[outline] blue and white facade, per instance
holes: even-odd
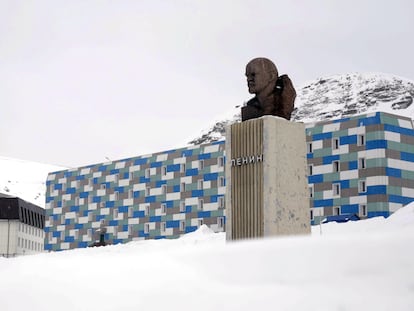
[[[356,214],[361,218],[380,216],[388,216],[398,209],[414,200],[414,132],[412,119],[381,112],[306,125],[309,191],[312,198],[311,203],[311,215],[312,223],[317,223],[322,219],[333,215]]]
[[[49,174],[47,180],[46,209],[46,221],[45,225],[46,239],[45,250],[62,250],[89,246],[99,238],[100,233],[105,232],[105,242],[114,244],[143,239],[175,238],[181,235],[195,230],[204,223],[217,232],[225,230],[224,196],[225,192],[224,165],[224,141],[205,145],[195,146],[127,159],[57,172]]]
[[[105,242],[114,244],[143,239],[176,238],[205,224],[217,232],[225,230],[225,176],[224,172],[225,158],[224,141],[189,147],[63,171],[50,173],[47,180],[45,233],[45,250],[61,250],[90,246],[104,233]],[[306,124],[306,130],[309,192],[311,197],[310,220],[312,225],[332,215],[357,215],[361,218],[389,215],[404,205],[414,200],[414,127],[411,119],[382,112],[378,112],[337,120]]]

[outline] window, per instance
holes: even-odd
[[[338,206],[334,207],[333,208],[333,214],[334,216],[341,215],[341,208]]]
[[[314,197],[314,185],[311,185],[308,187],[309,191],[309,197],[312,198]]]
[[[219,187],[224,187],[225,185],[225,178],[224,176],[220,176],[219,178],[218,185],[219,183]]]
[[[365,144],[365,134],[359,134],[358,137],[357,145],[360,146],[366,145]]]
[[[361,169],[365,169],[366,167],[366,159],[364,158],[359,158],[358,161],[358,168]]]
[[[92,229],[88,229],[87,232],[87,238],[90,239],[92,238]]]
[[[162,194],[166,194],[167,192],[167,185],[164,184],[161,186],[162,190]]]
[[[186,190],[186,183],[182,182],[180,185],[180,192],[185,192]]]
[[[128,191],[128,198],[131,199],[133,198],[133,191],[134,190],[130,189]]]
[[[221,197],[218,198],[218,207],[220,208],[224,208],[225,204],[225,198],[221,196]]]
[[[116,207],[113,211],[113,218],[116,219],[118,218],[118,210]]]
[[[90,178],[88,180],[88,186],[91,187],[93,186],[93,180],[94,179]]]
[[[133,234],[133,226],[132,225],[128,225],[128,236],[132,236]]]
[[[218,228],[222,229],[223,227],[224,229],[224,217],[218,217],[217,220]]]
[[[340,170],[340,165],[339,161],[334,161],[332,162],[333,168],[333,172],[339,172]]]
[[[79,232],[77,229],[74,233],[74,239],[77,240],[78,240],[79,236]]]
[[[145,169],[145,178],[150,178],[150,168],[146,168],[148,169]]]
[[[313,147],[312,142],[308,142],[307,145],[307,153],[312,153],[313,151]]]
[[[198,227],[201,227],[203,224],[203,219],[198,219]]]
[[[360,204],[359,207],[359,216],[362,217],[366,217],[367,215],[367,205],[365,204]]]
[[[161,212],[162,214],[166,214],[166,205],[167,204],[163,203],[161,205]]]
[[[165,222],[161,222],[160,227],[161,233],[165,234],[166,232],[166,223]]]
[[[66,191],[67,187],[67,185],[65,181],[63,184],[62,182],[62,191]]]
[[[308,176],[314,175],[313,174],[313,164],[309,164],[308,167]]]
[[[166,176],[167,174],[167,167],[166,166],[162,166],[161,171],[162,176]]]
[[[144,233],[147,234],[149,233],[150,229],[149,223],[145,223],[144,226]]]
[[[93,197],[92,196],[88,196],[88,204],[91,204],[93,201]]]
[[[118,234],[118,227],[113,227],[113,235],[115,239],[115,235],[116,237]]]
[[[185,220],[181,220],[180,222],[179,229],[180,231],[184,231],[185,229],[186,223],[185,225]]]
[[[224,167],[224,161],[225,163],[224,158],[223,156],[219,157],[218,158],[218,166],[220,167]]]
[[[332,188],[333,194],[333,196],[339,196],[340,194],[340,183],[334,183]]]
[[[93,214],[94,213],[90,212],[88,214],[88,221],[91,222],[93,221]]]
[[[65,224],[65,215],[61,215],[61,224]]]
[[[105,219],[101,219],[100,221],[100,225],[103,226],[105,226],[106,223]]]
[[[78,179],[75,184],[75,186],[76,188],[80,188],[80,182]]]
[[[134,178],[134,172],[130,172],[129,175],[129,179],[131,182]]]
[[[100,202],[99,205],[100,208],[105,208],[105,202]]]
[[[129,206],[131,207],[128,207],[128,217],[133,217],[133,211],[134,213],[133,206]]]
[[[203,180],[201,179],[199,179],[197,183],[197,189],[202,190],[203,188]]]
[[[62,207],[65,207],[66,205],[66,200],[64,199],[62,199]]]
[[[117,183],[118,183],[119,179],[119,174],[115,174],[114,177],[114,182]]]
[[[145,216],[149,216],[150,212],[150,207],[151,206],[147,205],[145,207]]]
[[[18,247],[20,247],[21,246],[20,237],[18,237]]]
[[[114,201],[115,201],[119,200],[119,193],[120,192],[116,191],[114,193]]]
[[[198,209],[202,210],[203,208],[203,202],[204,204],[203,199],[199,199],[198,202]]]
[[[358,186],[359,186],[358,189],[359,187],[359,192],[365,192],[367,191],[366,186],[366,181],[364,180],[360,180]]]
[[[106,189],[106,184],[101,184],[100,187],[101,191],[102,190]]]
[[[180,212],[185,212],[186,210],[185,201],[180,201]]]
[[[314,220],[314,213],[313,209],[310,209],[310,219],[313,220]]]
[[[187,164],[183,163],[181,164],[180,165],[180,173],[185,173],[186,169],[186,165]]]
[[[199,168],[198,166],[199,170],[203,170],[204,168],[204,160],[199,160]]]
[[[332,141],[332,149],[334,150],[338,150],[340,145],[340,143],[339,138],[333,138]]]
[[[150,194],[151,187],[150,189],[150,187],[146,187],[145,196],[149,196]]]

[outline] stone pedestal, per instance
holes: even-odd
[[[234,124],[227,128],[226,137],[226,236],[227,240],[232,240],[265,237],[282,235],[309,234],[310,228],[309,191],[306,177],[306,152],[305,129],[304,124],[288,121],[282,118],[271,116],[265,116],[260,118]]]

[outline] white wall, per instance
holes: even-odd
[[[20,256],[20,254],[32,254],[36,253],[43,252],[44,248],[44,230],[21,223],[20,224],[17,229],[17,252]]]
[[[0,256],[13,256],[17,255],[17,230],[19,222],[18,220],[14,220],[0,219]]]
[[[14,256],[18,255],[31,254],[42,252],[44,248],[44,230],[31,226],[22,223],[17,220],[10,220],[9,225],[7,220],[2,219],[0,222],[0,256],[7,256],[7,243],[9,243],[8,250],[9,256]]]

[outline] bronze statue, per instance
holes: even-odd
[[[266,58],[255,58],[248,63],[246,67],[246,74],[249,93],[257,95],[254,98],[250,99],[242,109],[241,113],[243,122],[244,121],[266,115],[272,115],[282,117],[290,121],[291,114],[294,108],[294,103],[296,96],[296,92],[290,79],[287,75],[278,76],[278,70],[273,62]]]

